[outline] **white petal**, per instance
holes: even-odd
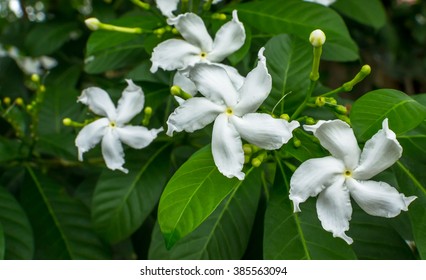
[[[195,85],[192,81],[192,80],[187,77],[187,76],[183,74],[179,71],[178,70],[174,76],[173,83],[173,84],[178,86],[184,91],[192,96],[195,96],[197,92],[197,89]]]
[[[78,101],[88,106],[91,111],[98,115],[108,117],[111,121],[111,119],[115,119],[116,115],[116,111],[115,107],[110,98],[107,92],[100,88],[96,87],[90,87],[84,90],[83,90],[82,94],[78,97]]]
[[[217,116],[224,111],[224,107],[216,104],[207,99],[203,97],[195,97],[187,100],[178,107],[169,117],[167,121],[168,128],[167,135],[172,136],[174,131],[179,132],[184,131],[188,132],[192,132],[202,128],[214,121]]]
[[[114,170],[119,170],[125,173],[129,173],[127,169],[123,168],[123,164],[125,163],[124,159],[124,155],[123,148],[116,130],[117,129],[109,128],[105,130],[105,134],[102,140],[102,154],[106,164],[109,169]]]
[[[200,57],[201,50],[197,47],[185,41],[176,39],[170,39],[161,43],[154,48],[151,59],[152,62],[152,66],[150,70],[153,74],[157,71],[159,67],[165,70],[170,71],[178,69],[184,69],[188,67],[188,66],[192,66],[201,61],[201,55]]]
[[[234,86],[226,71],[221,67],[216,65],[202,64],[196,64],[190,72],[190,79],[192,79],[196,86],[199,92],[207,98],[214,102],[218,104],[224,104],[229,107],[233,107],[237,103],[238,95],[237,91]]]
[[[401,210],[406,211],[408,210],[408,206],[416,197],[414,196],[406,197],[388,184],[384,182],[368,181],[360,181],[353,179],[347,179],[346,182],[352,197],[362,209],[370,215],[391,218],[400,214]]]
[[[228,75],[235,89],[239,90],[242,86],[244,84],[245,78],[238,73],[237,69],[231,66],[219,63],[211,63],[212,65],[216,65],[221,67],[224,68]]]
[[[313,132],[315,136],[320,140],[321,145],[325,148],[335,157],[342,160],[345,164],[346,168],[352,170],[358,165],[360,153],[361,152],[352,129],[348,124],[340,120],[332,120],[328,121],[320,121],[315,125],[304,125],[305,130]]]
[[[239,180],[243,180],[245,175],[242,171],[244,160],[244,155],[241,138],[233,125],[229,122],[226,114],[220,114],[216,119],[213,127],[212,144],[212,152],[215,163],[221,173],[229,178],[237,177]]]
[[[339,237],[346,241],[348,244],[352,244],[353,240],[345,234],[345,231],[349,230],[349,222],[351,219],[352,209],[349,192],[346,186],[344,186],[344,177],[339,178],[341,179],[335,181],[332,185],[326,188],[319,194],[316,205],[318,216],[324,229],[333,233],[333,237]]]
[[[235,126],[241,137],[250,143],[264,149],[271,150],[280,148],[284,144],[288,142],[292,137],[292,131],[300,125],[296,120],[289,123],[285,120],[281,119],[274,119],[270,114],[257,113],[245,114],[242,118],[233,115],[230,119],[231,123]]]
[[[105,133],[105,131],[109,125],[109,120],[106,118],[101,118],[89,124],[82,128],[76,138],[75,143],[78,149],[78,157],[81,162],[83,159],[83,154],[92,148],[100,142]]]
[[[272,79],[270,75],[266,66],[266,60],[263,54],[264,48],[261,48],[258,55],[259,59],[257,67],[252,70],[247,76],[243,85],[239,90],[240,98],[239,102],[235,108],[235,113],[240,116],[249,113],[255,112],[260,106],[268,96],[271,90],[272,86]]]
[[[179,0],[156,0],[156,4],[158,8],[164,16],[168,17],[172,17],[173,16],[172,12],[176,10],[179,2]]]
[[[233,19],[225,24],[220,28],[216,34],[213,44],[212,51],[208,54],[208,58],[210,61],[219,62],[223,60],[228,56],[236,51],[242,47],[245,41],[246,36],[244,27],[242,23],[238,19],[237,10],[233,10]]]
[[[204,52],[210,52],[212,49],[213,41],[206,28],[202,19],[197,15],[193,13],[186,13],[176,17],[167,19],[168,25],[174,25],[175,27],[186,41],[200,48]]]
[[[310,159],[302,163],[295,171],[290,181],[290,198],[293,202],[294,206],[294,212],[300,212],[299,204],[306,201],[310,196],[314,197],[327,187],[339,180],[343,174],[345,168],[343,162],[333,157],[329,156],[329,157]]]
[[[371,139],[367,141],[363,149],[358,167],[353,171],[353,178],[361,180],[366,180],[371,178],[392,165],[402,156],[402,148],[396,138],[395,134],[388,126],[388,119],[384,119],[382,126],[382,129],[377,132]]]
[[[335,0],[303,0],[307,2],[312,2],[326,6],[328,6],[334,3],[335,2],[337,1]]]
[[[129,125],[124,127],[117,127],[116,130],[118,134],[120,141],[128,145],[133,148],[137,149],[141,149],[147,146],[156,138],[158,133],[163,131],[163,128],[149,130],[145,127],[139,126],[133,126]]]
[[[127,123],[135,116],[140,113],[144,105],[144,101],[145,99],[144,94],[140,86],[135,85],[132,80],[125,80],[129,84],[126,88],[122,93],[122,97],[119,99],[117,109],[117,115],[116,122],[119,124],[123,124]]]

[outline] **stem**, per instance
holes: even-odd
[[[301,104],[293,114],[290,119],[293,120],[297,118],[300,114],[307,106],[308,102],[309,102],[312,95],[314,89],[317,83],[317,80],[311,80],[310,86],[306,95],[305,99],[302,104]]]

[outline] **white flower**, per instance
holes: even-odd
[[[173,13],[172,12],[176,10],[179,2],[181,0],[156,0],[156,4],[158,9],[160,9],[161,13],[165,16],[171,18],[169,17],[174,17]],[[211,4],[215,4],[220,2],[223,0],[213,0]],[[203,0],[206,2],[209,0]]]
[[[192,96],[194,96],[198,93],[196,86],[193,81],[186,76],[187,73],[181,71],[177,71],[174,77],[173,81],[173,85],[179,86],[181,89]],[[227,73],[232,83],[237,90],[243,85],[245,78],[240,75],[236,69],[230,66],[224,64],[218,63],[212,63],[210,64],[222,67]],[[180,105],[184,100],[176,95],[175,98]]]
[[[335,2],[337,1],[335,0],[303,0],[307,2],[312,2],[326,6],[329,6]]]
[[[278,149],[292,137],[292,131],[300,124],[294,120],[290,123],[282,119],[276,119],[267,114],[259,113],[254,113],[268,96],[272,86],[272,81],[267,69],[262,47],[259,53],[259,61],[257,67],[248,74],[242,86],[237,89],[224,69],[218,65],[200,64],[196,65],[189,73],[198,90],[205,97],[193,97],[182,103],[170,116],[167,122],[168,126],[167,135],[172,136],[174,132],[186,131],[191,132],[202,128],[214,121],[212,137],[212,150],[214,161],[220,172],[229,178],[236,177],[241,180],[245,177],[242,171],[244,160],[244,155],[241,138],[266,150]]]
[[[391,166],[402,156],[402,148],[396,138],[395,134],[388,126],[388,118],[382,122],[382,128],[372,138],[365,143],[362,153],[358,145],[352,129],[344,122],[339,120],[319,121],[316,125],[304,126],[305,130],[311,131],[319,140],[322,146],[333,155],[322,158],[310,159],[301,164],[292,176],[290,183],[290,198],[294,204],[294,212],[300,212],[299,204],[305,201],[311,196],[318,196],[316,207],[318,215],[324,229],[333,233],[333,237],[340,237],[349,244],[354,241],[345,234],[349,227],[352,211],[350,197],[352,197],[362,209],[371,215],[383,217],[396,217],[402,210],[407,211],[407,206],[417,197],[413,196],[406,197],[388,184],[384,182],[373,181],[369,179]]]
[[[173,24],[185,40],[177,39],[170,39],[163,42],[154,48],[151,59],[152,63],[151,72],[156,72],[159,67],[165,70],[183,70],[198,63],[205,62],[203,63],[220,62],[237,50],[244,44],[245,38],[245,30],[243,24],[238,20],[237,11],[233,10],[233,19],[222,26],[217,32],[214,41],[210,36],[201,18],[195,14],[191,13],[182,14],[174,18],[168,19],[169,24]]]
[[[81,162],[83,159],[83,154],[101,142],[103,157],[108,168],[112,170],[119,170],[127,174],[128,170],[122,167],[125,162],[123,148],[121,142],[126,144],[133,148],[138,149],[146,147],[156,138],[158,133],[164,130],[162,128],[149,130],[141,126],[125,125],[144,108],[144,95],[142,89],[130,80],[126,80],[128,84],[121,97],[118,102],[118,106],[116,109],[107,92],[97,87],[91,87],[84,90],[77,101],[89,106],[89,109],[98,115],[103,116],[103,118],[98,119],[87,125],[80,131],[75,141],[75,143],[78,148],[78,157]]]

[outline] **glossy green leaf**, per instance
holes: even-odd
[[[241,4],[236,6],[240,20],[245,24],[250,25],[253,29],[253,34],[255,29],[267,34],[276,35],[282,33],[291,34],[303,40],[310,45],[308,40],[310,33],[314,30],[319,28],[323,30],[327,37],[327,41],[323,48],[323,58],[328,60],[345,61],[356,60],[358,57],[358,49],[356,44],[351,38],[344,22],[336,12],[329,8],[319,5],[295,0],[277,1],[270,0],[266,1],[259,1]]]
[[[179,240],[194,230],[216,209],[229,193],[242,183],[237,178],[230,179],[224,176],[220,173],[215,165],[212,157],[210,144],[194,154],[191,158],[180,167],[169,181],[161,197],[158,212],[158,219],[160,227],[166,241],[166,247],[170,248]]]
[[[34,27],[29,33],[26,38],[25,44],[27,49],[29,50],[31,56],[35,56],[48,55],[52,53],[61,47],[65,43],[70,40],[73,34],[78,34],[79,31],[75,22],[51,22],[47,23],[43,23],[34,25]]]
[[[357,100],[353,105],[350,116],[353,128],[357,137],[361,141],[365,141],[377,132],[382,126],[383,119],[389,118],[389,127],[399,136],[416,127],[426,118],[426,107],[422,105],[404,93],[393,89],[381,89],[367,93]]]
[[[289,198],[289,183],[290,177],[283,168],[280,163],[277,168],[276,176],[273,188],[270,197],[265,215],[264,240],[263,244],[264,248],[264,259],[296,259],[300,260],[313,259],[355,259],[356,257],[350,246],[340,238],[333,238],[332,234],[326,231],[322,228],[317,216],[315,205],[315,199],[310,199],[301,205],[302,213],[293,213],[293,206]]]
[[[397,137],[397,139],[403,148],[403,152],[404,156],[408,156],[419,161],[424,164],[426,164],[426,120],[413,130],[412,130],[404,134]]]
[[[53,86],[46,89],[44,101],[40,105],[38,128],[38,133],[41,135],[47,135],[63,133],[67,131],[70,132],[71,128],[64,126],[62,122],[64,118],[68,118],[75,119],[79,116],[81,105],[77,104],[77,97],[79,94],[75,89],[63,88],[61,86],[53,87]]]
[[[127,162],[137,163],[129,167],[129,173],[125,174],[121,172],[107,170],[103,172],[97,183],[92,202],[92,217],[94,226],[98,233],[111,243],[115,243],[128,237],[138,228],[139,228],[145,219],[151,212],[158,201],[165,184],[168,177],[169,165],[169,155],[170,153],[169,144],[164,144],[160,145],[155,145],[147,149],[131,154],[126,158]]]
[[[339,12],[348,17],[363,24],[374,27],[375,29],[379,29],[386,24],[386,13],[383,5],[380,0],[341,0],[336,2],[331,6]]]
[[[140,82],[138,81],[145,82],[159,83],[161,84],[170,85],[172,82],[172,76],[170,72],[160,69],[154,74],[150,72],[150,68],[152,64],[149,60],[145,60],[131,71],[127,74],[126,78],[131,79],[135,82]]]
[[[27,212],[34,231],[36,248],[35,259],[109,259],[110,255],[109,250],[92,229],[92,225],[89,211],[82,203],[68,195],[66,191],[61,185],[49,178],[35,172],[28,167],[28,179],[22,191],[22,203]]]
[[[0,163],[1,163],[16,159],[23,156],[22,150],[21,148],[21,144],[19,141],[13,140],[6,138],[0,136]]]
[[[280,152],[281,152],[285,155],[286,153],[290,155],[296,159],[301,162],[305,161],[311,158],[315,158],[324,157],[330,154],[318,143],[317,139],[307,133],[301,129],[297,129],[293,131],[293,136],[300,140],[301,145],[299,147],[295,147],[292,141],[288,144],[283,147]]]
[[[412,224],[414,239],[419,254],[422,259],[426,259],[426,182],[426,175],[424,171],[426,167],[426,165],[411,161],[405,161],[399,160],[393,169],[395,172],[401,191],[408,196],[414,195],[418,198],[410,204],[408,213]]]
[[[5,259],[24,260],[32,259],[34,252],[34,241],[32,229],[29,222],[26,214],[20,205],[12,195],[7,190],[0,186],[0,224],[2,225],[5,244]]]
[[[310,83],[309,76],[312,65],[312,48],[310,45],[296,37],[283,34],[273,37],[265,46],[265,54],[268,70],[272,78],[272,89],[270,94],[263,104],[270,113],[275,106],[274,114],[278,116],[284,113],[290,114],[296,110],[296,109],[304,99]]]
[[[374,217],[367,214],[353,203],[354,207],[354,210],[350,224],[350,230],[348,233],[354,240],[352,247],[358,258],[358,259],[369,260],[406,260],[415,259],[415,255],[407,243],[391,225],[386,218]]]
[[[247,247],[256,212],[260,194],[260,173],[252,168],[247,172],[246,179],[234,188],[230,194],[220,204],[214,212],[196,229],[181,239],[169,250],[166,248],[164,239],[158,226],[154,230],[152,243],[149,253],[149,259],[223,259],[241,259]]]
[[[109,70],[131,65],[133,66],[142,61],[147,55],[144,49],[145,41],[145,34],[129,34],[127,33],[98,30],[91,35],[88,40],[86,50],[85,71],[89,73],[100,73]],[[109,23],[114,25],[128,27],[139,27],[145,30],[151,30],[157,27],[158,19],[152,15],[142,14],[135,15],[131,14],[110,22]]]
[[[3,229],[1,222],[0,223],[0,260],[4,260],[5,254],[5,237]]]

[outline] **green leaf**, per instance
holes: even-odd
[[[374,27],[375,29],[379,29],[386,24],[386,13],[383,5],[380,0],[342,0],[334,3],[332,6],[334,8],[339,12],[348,17],[363,24]]]
[[[201,224],[219,205],[226,196],[233,190],[243,182],[235,178],[229,179],[220,173],[214,163],[212,156],[210,144],[194,154],[190,159],[181,166],[169,181],[161,197],[158,212],[158,219],[161,229],[166,241],[166,247],[169,249],[179,240],[191,232]]]
[[[2,225],[0,222],[0,260],[4,260],[5,254],[5,237]]]
[[[147,61],[144,61],[127,74],[126,78],[131,79],[135,82],[150,82],[163,84],[167,85],[171,84],[172,79],[170,73],[165,71],[161,69],[158,70],[155,74],[151,73],[150,69],[151,65],[152,65],[150,61],[146,60]]]
[[[383,119],[389,118],[389,127],[399,136],[416,127],[426,118],[426,107],[411,98],[402,92],[391,89],[381,89],[367,93],[357,100],[353,105],[350,116],[353,128],[359,141],[366,141],[381,128]]]
[[[326,231],[322,228],[317,216],[314,199],[310,199],[301,205],[302,213],[293,213],[293,206],[288,196],[289,190],[289,176],[279,161],[273,188],[270,197],[265,215],[264,240],[264,259],[271,259],[355,259],[356,257],[354,253],[346,242],[339,238],[333,238],[332,234]]]
[[[58,49],[71,38],[72,33],[78,31],[76,22],[67,22],[63,23],[59,22],[50,22],[48,23],[41,23],[34,25],[34,27],[29,33],[26,38],[25,44],[27,49],[29,50],[31,56],[36,56],[47,55],[52,53]]]
[[[86,50],[85,71],[92,74],[101,73],[107,70],[116,69],[125,66],[134,65],[146,55],[144,48],[146,35],[142,34],[129,34],[127,33],[99,30],[92,33],[88,40]],[[110,22],[110,24],[127,27],[139,27],[145,30],[151,30],[157,27],[158,19],[152,15],[144,14],[135,15],[131,14]]]
[[[36,173],[30,168],[28,168],[29,177],[22,191],[22,203],[27,212],[34,231],[36,248],[35,259],[110,259],[109,249],[93,231],[89,211],[81,202],[69,196],[63,187],[51,179]]]
[[[157,204],[167,179],[169,168],[169,153],[170,155],[169,142],[160,146],[153,146],[140,152],[134,152],[131,156],[127,158],[127,162],[132,162],[137,163],[137,168],[131,166],[129,173],[125,174],[115,171],[107,171],[103,172],[96,186],[92,203],[92,217],[95,229],[101,235],[111,243],[115,243],[129,237],[143,222]]]
[[[0,136],[0,163],[1,163],[16,159],[23,156],[22,146],[22,142],[21,144],[20,141],[8,139]]]
[[[164,239],[158,226],[154,230],[152,243],[149,253],[149,259],[223,259],[241,259],[246,249],[255,217],[260,194],[260,174],[253,168],[247,172],[246,178],[242,183],[235,187],[229,195],[199,227],[181,239],[169,250],[166,249]]]
[[[407,156],[411,158],[415,159],[424,164],[426,164],[426,121],[423,121],[419,126],[412,130],[404,134],[397,137],[399,142],[403,148],[403,152],[404,156]]]
[[[7,190],[0,186],[0,226],[2,224],[5,243],[5,259],[24,260],[32,259],[34,252],[34,241],[32,229],[28,220],[27,216],[20,205],[12,195]]]
[[[80,113],[80,105],[77,104],[77,97],[79,93],[75,90],[71,88],[63,88],[60,86],[53,86],[47,88],[44,99],[40,106],[38,125],[38,133],[41,135],[45,135],[58,134],[72,131],[72,129],[63,125],[62,120],[66,118],[76,119]]]
[[[324,31],[327,37],[327,41],[323,48],[323,58],[328,60],[343,61],[349,61],[358,59],[358,49],[356,43],[352,40],[344,22],[340,16],[332,9],[311,3],[303,2],[299,0],[273,1],[259,1],[240,4],[232,8],[237,8],[239,17],[244,24],[248,24],[253,28],[267,34],[276,35],[282,33],[286,33],[291,34],[303,40],[310,46],[308,39],[311,32],[316,29],[320,28]]]
[[[399,160],[393,169],[397,178],[399,186],[404,194],[408,196],[414,195],[418,198],[410,204],[408,212],[411,222],[413,230],[414,240],[421,259],[426,259],[426,184],[425,186],[426,179],[426,175],[424,171],[426,167],[425,164],[421,165],[416,162],[406,161]]]
[[[400,219],[401,217],[390,219],[379,217],[373,217],[364,212],[356,203],[352,203],[353,209],[353,214],[350,223],[350,229],[347,234],[354,239],[354,243],[352,245],[354,251],[359,259],[384,260],[396,260],[415,259],[414,255],[407,243],[391,224],[392,220]]]
[[[293,138],[296,137],[301,143],[301,147],[296,147],[291,143],[284,146],[280,151],[281,152],[287,153],[298,160],[298,161],[303,162],[311,158],[315,158],[324,157],[330,154],[318,143],[318,140],[301,129],[297,129],[293,131]]]
[[[270,94],[263,105],[271,112],[275,106],[274,114],[279,116],[284,113],[290,114],[296,110],[296,109],[304,99],[310,83],[309,76],[312,64],[312,47],[296,37],[283,34],[276,36],[269,40],[265,47],[265,54],[267,65],[269,72],[272,77],[272,89]]]

